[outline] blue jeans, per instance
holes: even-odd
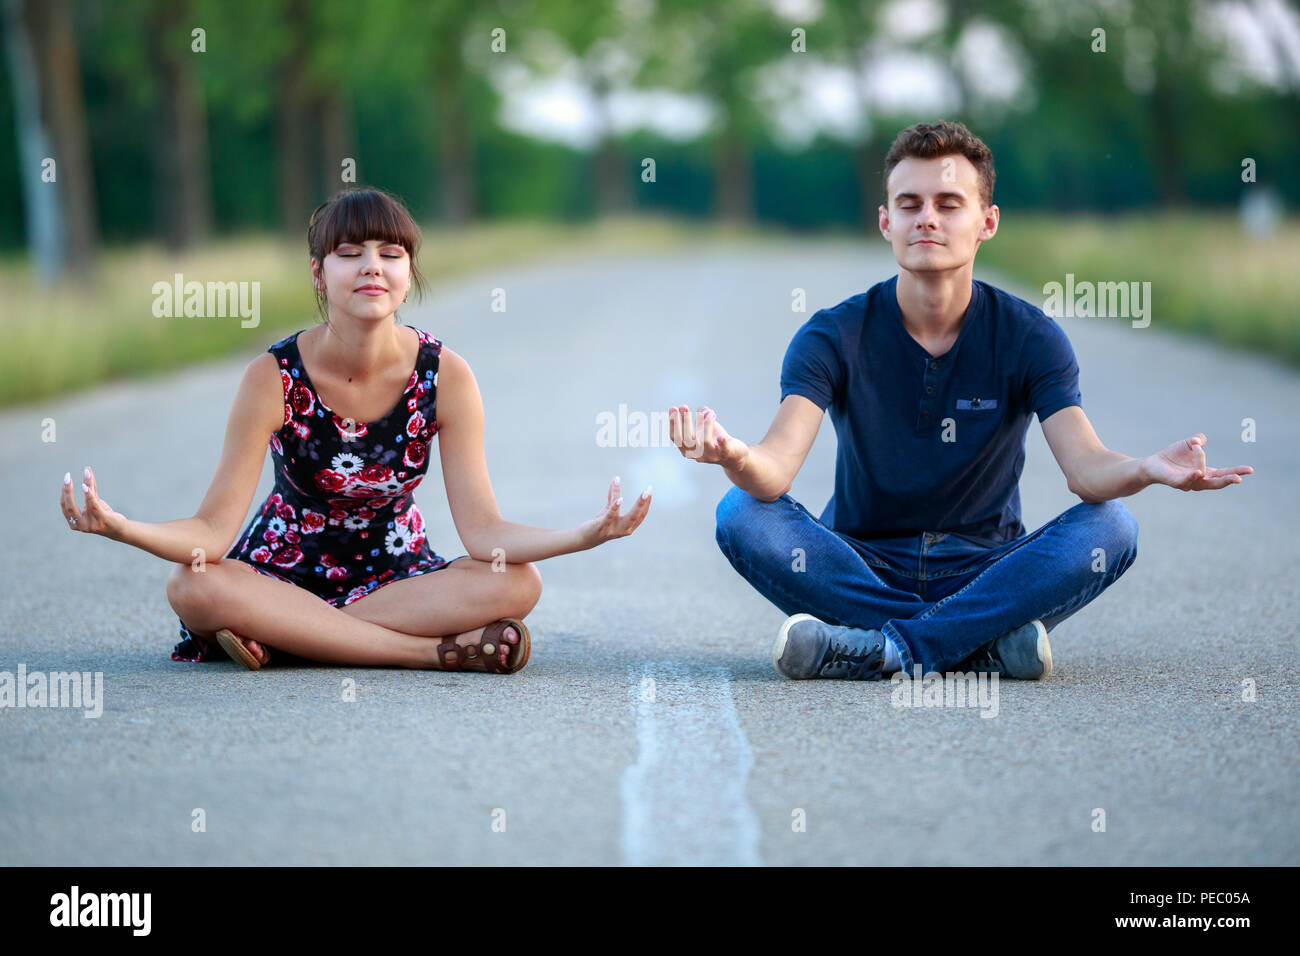
[[[950,670],[993,639],[1036,618],[1049,630],[1093,600],[1124,573],[1136,557],[1138,525],[1130,511],[1119,501],[1075,505],[1033,532],[1003,543],[940,531],[861,542],[828,528],[789,495],[765,503],[734,487],[718,503],[716,540],[733,567],[767,599],[787,614],[805,612],[829,623],[883,631],[897,644],[905,673],[918,663],[924,672]]]

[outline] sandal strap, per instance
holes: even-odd
[[[481,649],[484,644],[492,644],[495,652],[491,654],[482,651],[484,667],[489,673],[510,673],[510,664],[502,665],[496,655],[495,651],[499,651],[501,645],[505,643],[502,636],[507,627],[516,627],[512,621],[500,620],[486,626],[480,638],[478,645]],[[511,648],[511,654],[515,653],[517,645],[506,645]]]
[[[442,670],[460,670],[463,647],[457,644],[455,634],[441,637],[440,642],[437,649]]]
[[[521,623],[512,619],[502,619],[487,625],[476,643],[457,645],[455,635],[441,637],[438,650],[442,670],[462,670],[462,661],[480,659],[484,670],[489,673],[502,674],[512,673],[519,668],[515,665],[523,649],[521,644],[510,645],[505,643],[502,636],[507,628],[514,628],[521,643],[525,638]],[[496,655],[503,643],[510,649],[510,663],[502,665]],[[490,643],[494,650],[489,654],[483,648]]]

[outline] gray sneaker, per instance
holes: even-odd
[[[854,680],[881,680],[885,649],[885,636],[879,631],[830,625],[808,614],[794,614],[784,622],[773,647],[772,660],[777,673],[792,679],[834,678]]]
[[[956,672],[996,672],[1002,677],[1025,680],[1042,680],[1052,672],[1052,660],[1047,631],[1041,621],[1036,619],[1002,635],[979,649],[964,661],[950,669]]]

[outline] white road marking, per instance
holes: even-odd
[[[660,662],[629,670],[633,706],[637,713],[638,760],[625,770],[621,781],[624,861],[630,865],[760,865],[758,819],[747,798],[746,789],[754,756],[737,718],[729,674],[725,668],[687,668],[679,662]],[[653,686],[653,701],[644,691]]]

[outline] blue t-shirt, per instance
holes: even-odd
[[[786,352],[781,373],[781,399],[796,393],[829,410],[838,441],[834,494],[819,519],[835,531],[862,540],[937,531],[954,532],[997,543],[1023,536],[1018,485],[1025,457],[1025,438],[1032,413],[1042,421],[1063,407],[1081,404],[1076,360],[1068,338],[1058,324],[1030,303],[977,280],[957,338],[947,353],[934,358],[908,333],[896,301],[897,275],[831,308],[818,311],[797,331]]]

